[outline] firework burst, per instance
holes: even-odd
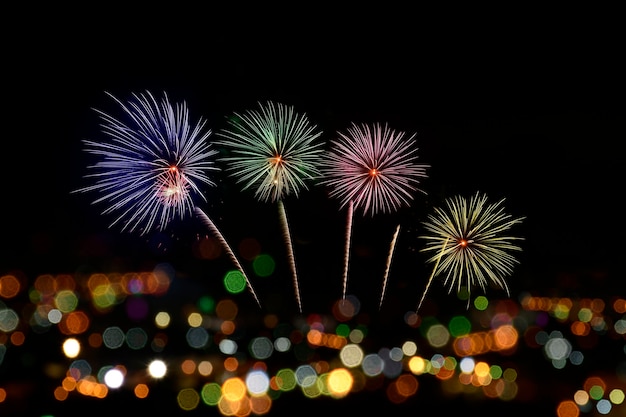
[[[308,116],[294,112],[294,107],[269,101],[264,105],[259,102],[259,108],[236,114],[227,120],[229,127],[217,133],[222,139],[215,143],[224,146],[229,153],[220,160],[226,164],[226,170],[242,184],[242,190],[254,189],[256,198],[261,201],[277,203],[284,236],[288,252],[289,263],[292,273],[298,307],[302,313],[302,307],[291,235],[284,205],[284,198],[289,195],[298,196],[301,189],[307,189],[307,181],[313,180],[320,175],[319,164],[320,156],[323,151],[323,143],[316,141],[322,133],[309,121]]]
[[[144,94],[133,94],[133,99],[125,103],[109,94],[121,107],[128,121],[124,122],[96,109],[101,118],[101,128],[108,141],[84,140],[85,151],[100,159],[96,164],[88,167],[94,171],[84,177],[95,180],[93,184],[76,191],[83,192],[97,191],[100,195],[93,204],[108,203],[102,214],[117,214],[111,226],[121,223],[122,231],[138,231],[143,235],[154,229],[163,230],[175,216],[181,218],[191,215],[194,205],[194,198],[200,197],[205,199],[199,188],[200,184],[215,186],[207,173],[217,170],[212,157],[218,152],[211,148],[207,140],[212,131],[205,129],[205,122],[201,120],[192,128],[189,122],[189,110],[184,102],[173,107],[166,94],[159,103],[149,91]]]
[[[207,173],[220,170],[215,165],[213,158],[217,153],[207,140],[212,133],[210,129],[205,129],[206,121],[200,118],[195,125],[191,126],[188,107],[185,102],[172,105],[166,93],[159,102],[151,92],[133,94],[132,99],[125,103],[109,94],[121,107],[128,121],[122,121],[100,110],[95,110],[101,117],[101,129],[108,141],[84,140],[85,151],[99,159],[97,163],[88,167],[94,172],[84,177],[94,180],[93,184],[79,189],[73,192],[97,192],[100,196],[94,200],[93,204],[107,203],[103,215],[116,214],[111,226],[121,224],[122,231],[137,232],[143,235],[154,229],[164,230],[174,218],[183,218],[200,212],[205,223],[216,234],[232,259],[236,258],[230,247],[215,225],[194,203],[197,198],[207,201],[199,186],[216,186]],[[250,290],[258,303],[258,299],[246,277]],[[247,277],[240,265],[236,262],[241,273]]]
[[[427,176],[426,169],[430,166],[416,162],[418,157],[414,139],[415,135],[407,137],[405,132],[392,130],[388,125],[373,125],[352,123],[352,127],[347,129],[347,133],[338,132],[339,137],[331,142],[331,148],[326,156],[322,168],[323,178],[320,183],[330,188],[329,197],[340,199],[340,209],[347,207],[348,216],[347,220],[342,299],[346,296],[353,212],[362,208],[363,216],[394,212],[403,206],[409,206],[413,199],[415,191],[424,191],[419,188],[420,180]],[[381,303],[384,296],[389,268],[399,229],[399,226],[393,237],[381,294]]]
[[[484,292],[489,281],[509,293],[506,278],[512,274],[514,266],[520,261],[511,253],[522,249],[514,243],[524,238],[510,236],[505,233],[516,224],[521,223],[524,217],[515,218],[505,213],[503,205],[504,199],[489,205],[487,195],[477,193],[468,200],[460,195],[446,200],[446,208],[436,208],[423,225],[428,233],[418,237],[426,240],[426,245],[421,251],[433,254],[426,263],[435,263],[431,276],[417,308],[419,310],[434,277],[442,275],[450,293],[454,287],[458,291],[466,287],[469,296],[472,287],[479,286]]]

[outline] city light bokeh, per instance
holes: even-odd
[[[330,311],[291,317],[259,312],[260,319],[248,324],[236,301],[245,285],[220,299],[204,293],[178,305],[159,302],[171,289],[174,278],[172,265],[158,264],[153,270],[116,274],[108,273],[40,275],[31,279],[18,271],[0,277],[0,365],[21,361],[31,374],[22,347],[48,335],[58,335],[56,345],[45,345],[46,357],[41,373],[57,404],[70,404],[78,398],[92,398],[94,402],[105,400],[115,392],[125,391],[141,402],[162,394],[164,384],[180,411],[215,407],[224,416],[268,415],[282,396],[298,394],[306,401],[328,398],[340,401],[370,392],[383,393],[389,404],[403,404],[419,398],[422,385],[436,383],[440,395],[447,398],[467,397],[479,402],[527,403],[539,400],[561,372],[574,368],[585,370],[584,382],[560,381],[559,397],[553,411],[557,417],[588,415],[622,415],[626,409],[626,347],[620,357],[604,358],[610,366],[596,367],[587,363],[594,351],[612,343],[626,346],[626,298],[617,296],[608,299],[552,297],[522,292],[517,298],[494,299],[481,294],[466,313],[444,317],[407,311],[403,318],[404,326],[393,338],[402,342],[387,345],[373,331],[356,295],[337,300]],[[20,378],[0,382],[0,407],[9,408],[26,399]],[[225,278],[224,285],[227,294],[232,285]],[[554,377],[543,380],[546,373]]]

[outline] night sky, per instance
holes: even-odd
[[[505,199],[506,212],[525,219],[511,232],[523,238],[519,264],[508,281],[512,301],[519,302],[521,293],[535,296],[609,299],[626,296],[623,268],[624,240],[622,193],[624,132],[623,73],[616,25],[579,10],[575,18],[558,14],[524,19],[472,20],[439,16],[436,23],[424,16],[386,10],[382,16],[323,16],[318,21],[226,19],[214,14],[182,25],[187,12],[156,20],[129,16],[104,23],[86,19],[49,19],[45,13],[23,19],[18,33],[3,38],[5,118],[3,133],[4,197],[0,206],[0,276],[18,271],[30,282],[42,274],[69,274],[88,271],[139,271],[167,261],[178,273],[167,302],[181,306],[206,293],[218,298],[227,296],[221,281],[203,278],[229,266],[227,259],[199,260],[193,250],[196,239],[209,233],[196,218],[175,222],[167,233],[139,236],[108,227],[113,218],[100,215],[103,205],[92,205],[93,195],[71,193],[88,182],[84,177],[89,160],[81,140],[102,138],[96,109],[115,114],[119,109],[106,92],[126,101],[135,92],[167,93],[172,101],[187,101],[192,119],[203,118],[214,133],[225,126],[226,117],[269,100],[295,106],[323,131],[322,139],[329,140],[353,122],[379,122],[416,136],[420,162],[430,166],[412,205],[392,214],[355,218],[349,292],[357,296],[370,319],[371,350],[388,347],[419,332],[403,323],[405,313],[416,307],[430,272],[417,237],[424,217],[448,197],[484,192],[494,201]],[[341,274],[346,214],[322,187],[315,187],[285,201],[293,233],[303,301],[303,314],[328,314],[341,292]],[[260,300],[285,321],[298,317],[275,205],[261,202],[221,173],[203,206],[233,244],[251,236],[277,261],[273,278],[254,278]],[[494,399],[467,402],[461,397],[443,399],[434,377],[424,377],[416,396],[398,406],[397,413],[422,411],[430,395],[451,405],[488,411],[533,410],[542,415],[553,415],[557,403],[573,392],[561,392],[511,404]],[[523,366],[538,362],[546,369],[533,371],[540,383],[567,378],[580,386],[596,364],[606,373],[626,362],[624,334],[589,350],[590,366],[577,371],[553,369],[535,348],[505,359]],[[305,399],[294,393],[275,402],[272,411],[287,413],[298,407],[358,412],[386,402],[382,390],[371,395],[356,394],[340,401]],[[9,348],[0,367],[0,387],[17,379],[20,367],[12,361],[33,351],[58,356],[61,337],[52,331],[47,335],[27,334],[25,346]],[[435,281],[427,297],[426,312],[444,321],[469,312],[464,303]],[[384,305],[378,310],[380,281],[391,235],[397,224],[402,224]],[[234,296],[244,317],[254,317],[260,310],[246,291]],[[163,393],[144,408],[173,407],[167,398],[176,394],[161,386]],[[43,381],[31,395],[46,396],[57,381]],[[95,407],[100,402],[76,398],[75,407]],[[113,325],[119,317],[110,313],[93,319]],[[489,287],[488,297],[507,299],[505,291]],[[568,325],[554,322],[553,327],[567,333]],[[106,407],[115,408],[115,399],[105,400]],[[218,411],[200,405],[199,412]],[[174,354],[186,355],[184,345]]]

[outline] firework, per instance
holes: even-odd
[[[261,201],[277,203],[288,255],[299,311],[302,307],[293,248],[283,199],[289,195],[298,196],[301,189],[307,189],[307,182],[321,175],[318,167],[323,144],[316,141],[322,133],[311,123],[306,115],[294,112],[294,107],[268,101],[265,105],[258,103],[260,108],[237,114],[226,120],[230,128],[224,129],[216,134],[223,139],[215,143],[227,147],[228,154],[220,159],[226,164],[226,171],[236,178],[238,183],[243,183],[242,190],[254,189],[256,198]]]
[[[320,183],[330,187],[329,197],[340,199],[340,209],[347,207],[348,216],[347,220],[342,299],[346,296],[353,214],[355,210],[362,209],[363,215],[369,214],[373,217],[377,212],[390,213],[410,204],[414,197],[414,191],[423,191],[419,188],[420,180],[426,177],[428,165],[417,163],[417,149],[414,145],[415,135],[407,137],[405,132],[392,130],[388,125],[373,125],[353,123],[346,133],[338,132],[339,138],[331,142],[331,148],[322,167],[323,178]],[[383,296],[386,285],[387,272],[383,286]],[[395,244],[397,233],[392,242],[392,251]]]
[[[195,199],[200,198],[207,201],[201,191],[200,186],[216,186],[207,173],[220,170],[215,165],[213,158],[217,153],[207,140],[213,132],[205,128],[207,122],[201,118],[191,126],[188,107],[185,102],[172,105],[166,93],[158,102],[151,92],[133,95],[132,99],[125,103],[109,94],[121,107],[128,121],[122,121],[100,110],[95,110],[101,117],[101,129],[108,141],[84,140],[85,151],[100,160],[87,168],[94,171],[84,177],[94,180],[93,184],[79,189],[73,192],[97,192],[100,196],[94,200],[94,204],[107,203],[102,215],[117,214],[110,226],[121,224],[122,231],[137,232],[143,235],[154,229],[164,230],[174,218],[184,218],[191,215],[194,211],[203,213],[195,204]],[[234,254],[217,228],[205,214],[204,222],[216,234],[233,259]],[[248,281],[249,287],[258,303],[258,299]]]
[[[436,208],[434,214],[429,215],[423,226],[428,233],[418,237],[426,239],[426,245],[421,251],[433,254],[426,263],[435,263],[432,273],[417,308],[419,309],[434,277],[444,275],[444,286],[448,286],[448,292],[455,288],[459,291],[465,286],[469,296],[472,287],[479,285],[484,292],[489,281],[509,293],[506,278],[512,274],[514,265],[520,263],[512,253],[522,249],[514,243],[524,239],[504,234],[515,224],[521,223],[524,217],[515,218],[505,213],[503,205],[504,199],[489,205],[487,195],[477,193],[468,200],[460,196],[446,199],[446,209]]]

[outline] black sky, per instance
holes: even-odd
[[[37,235],[71,244],[71,236],[100,227],[96,210],[69,192],[82,184],[86,162],[81,140],[101,137],[94,107],[114,113],[118,110],[105,91],[125,100],[134,92],[166,92],[175,100],[187,100],[193,116],[206,118],[213,132],[224,126],[224,118],[233,112],[246,110],[260,101],[274,100],[295,106],[321,127],[327,140],[353,122],[386,122],[396,129],[416,134],[422,162],[430,164],[429,178],[423,185],[431,205],[457,193],[466,195],[479,191],[508,200],[506,205],[514,215],[527,217],[523,230],[533,262],[557,267],[580,266],[587,268],[615,267],[624,249],[620,231],[619,185],[623,176],[618,148],[623,135],[623,83],[618,56],[618,29],[592,15],[588,19],[553,22],[545,17],[526,22],[437,20],[440,24],[421,26],[423,16],[412,25],[406,17],[375,26],[329,16],[326,23],[309,26],[288,20],[279,25],[243,20],[219,28],[172,24],[167,31],[159,22],[120,17],[121,23],[35,18],[22,30],[32,35],[5,40],[8,117],[5,132],[5,197],[3,205],[3,261],[13,268],[36,245]],[[65,245],[53,245],[54,256],[62,265]]]

